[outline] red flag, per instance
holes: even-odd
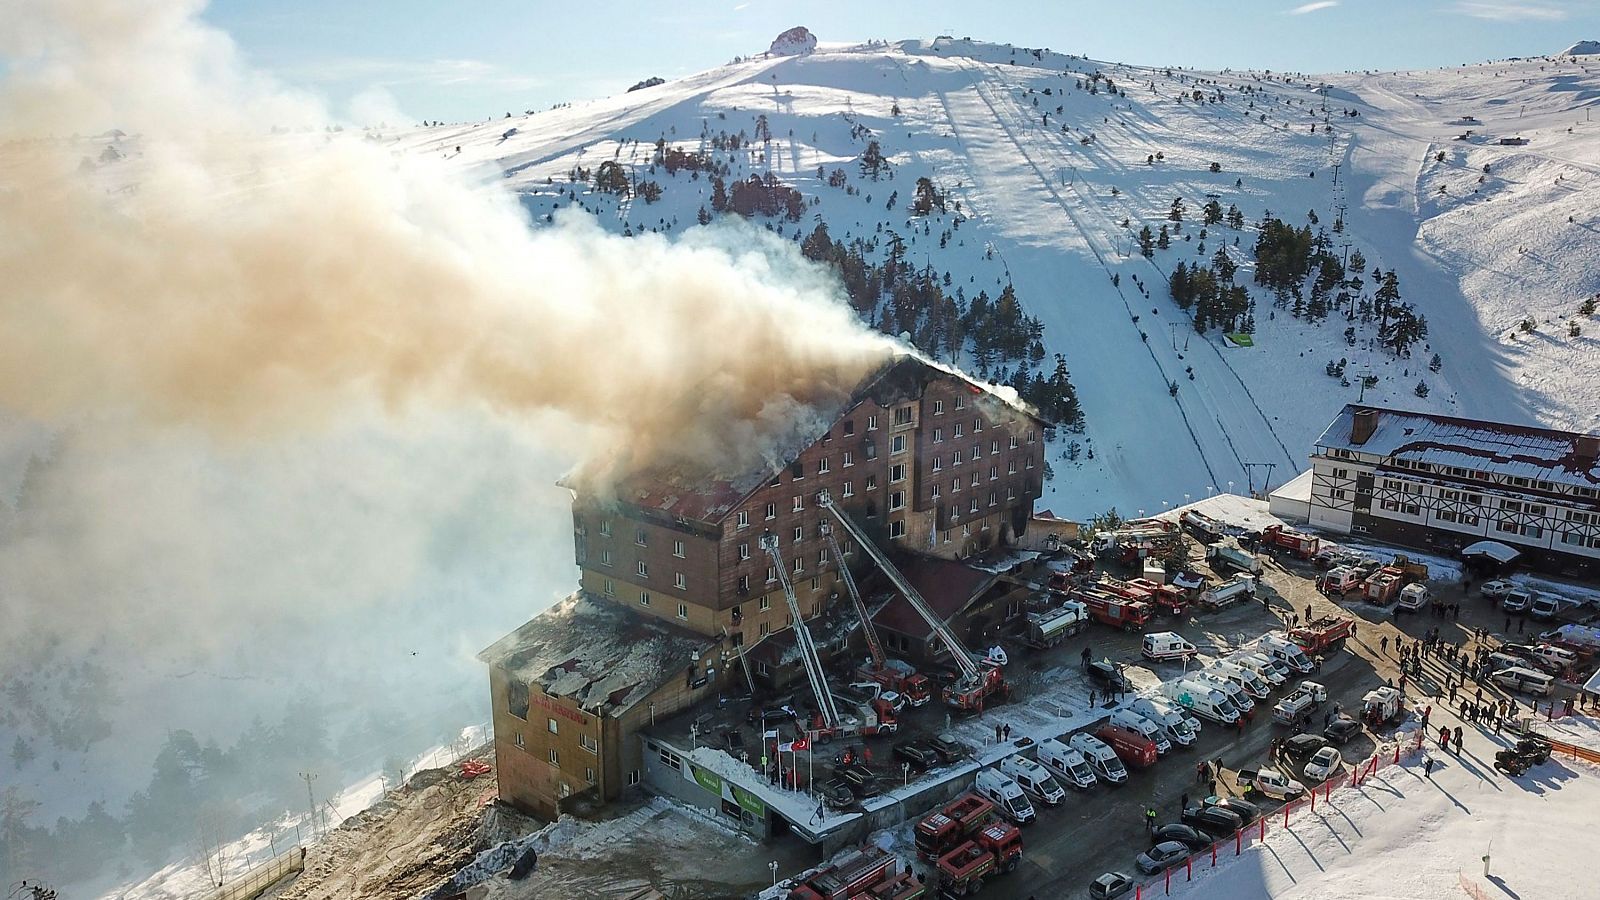
[[[805,738],[797,738],[792,744],[790,749],[796,752],[805,750],[809,748],[809,741]]]

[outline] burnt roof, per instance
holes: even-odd
[[[672,678],[684,678],[689,667],[717,644],[713,639],[632,611],[626,607],[579,591],[563,600],[477,654],[480,661],[505,669],[512,678],[541,686],[547,695],[573,698],[581,708],[596,713],[615,713],[626,710]]]
[[[861,382],[849,397],[820,410],[816,422],[824,423],[806,431],[804,423],[796,423],[798,433],[781,454],[746,472],[711,474],[666,470],[648,470],[620,478],[613,491],[616,501],[667,516],[717,524],[746,499],[792,462],[862,403],[869,401],[885,408],[921,397],[930,382],[950,378],[965,383],[972,394],[988,398],[1044,425],[1049,423],[1007,389],[975,381],[960,371],[908,352],[895,356]]]
[[[902,573],[942,622],[948,623],[991,587],[999,578],[998,574],[977,569],[959,562],[918,555],[906,557],[896,562]],[[932,628],[902,595],[897,594],[872,617],[876,626],[889,629],[915,639],[924,639],[932,633]]]
[[[1597,436],[1533,426],[1491,422],[1347,403],[1316,442],[1318,448],[1339,449],[1442,466],[1457,467],[1580,487],[1600,487],[1600,460],[1581,451],[1580,440],[1600,440]],[[1377,422],[1371,435],[1360,444],[1351,441],[1351,431],[1357,412],[1375,412]]]

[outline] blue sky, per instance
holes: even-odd
[[[389,102],[412,118],[471,119],[618,92],[652,74],[673,78],[764,49],[774,35],[795,24],[808,26],[823,42],[928,37],[941,33],[1088,54],[1095,58],[1152,64],[1318,71],[1431,67],[1502,57],[1556,52],[1581,38],[1600,39],[1600,2],[1589,0],[1141,0],[1129,3],[1058,0],[779,3],[768,0],[673,0],[669,3],[554,3],[537,0],[480,0],[466,5],[418,0],[214,0],[204,17],[231,34],[252,64],[326,95],[338,111],[383,109]]]

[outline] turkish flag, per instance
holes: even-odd
[[[809,749],[809,741],[805,738],[798,738],[791,744],[791,750],[796,752]]]

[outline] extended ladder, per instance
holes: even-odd
[[[831,525],[824,520],[819,526],[827,541],[838,568],[839,574],[854,605],[862,623],[864,635],[876,670],[883,671],[886,665],[886,655],[871,623],[869,611],[859,591],[845,559]]]
[[[840,719],[832,694],[827,685],[825,675],[811,634],[803,619],[799,604],[783,561],[776,535],[769,532],[760,537],[760,546],[771,556],[791,614],[797,645],[813,692],[816,697],[826,727],[832,729],[838,726]]]

